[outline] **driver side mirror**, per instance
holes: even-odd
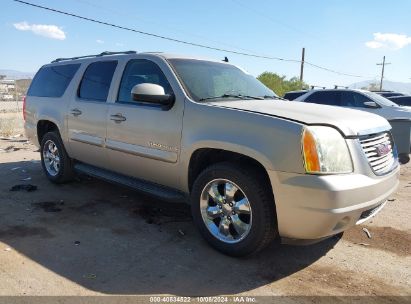
[[[168,110],[173,106],[175,99],[174,95],[170,94],[165,94],[164,88],[160,85],[149,83],[136,84],[132,89],[131,94],[132,100],[147,103],[161,105],[164,110]]]
[[[380,107],[376,102],[372,101],[367,101],[369,102],[364,102],[364,106],[367,108],[380,108]]]

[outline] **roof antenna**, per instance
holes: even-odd
[[[230,60],[226,57],[221,61],[226,62],[228,63],[229,61]]]

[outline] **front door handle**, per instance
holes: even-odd
[[[71,110],[71,114],[74,116],[78,116],[82,114],[82,111],[76,108]]]
[[[112,118],[109,118],[117,123],[119,123],[123,121],[126,121],[126,117],[125,117],[120,113],[117,114],[109,116]]]

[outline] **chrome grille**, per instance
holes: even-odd
[[[391,136],[389,132],[383,132],[383,133],[361,136],[359,140],[362,148],[367,158],[369,163],[373,170],[377,175],[381,175],[390,171],[394,165],[396,161],[394,155],[394,143]],[[386,149],[389,148],[388,154],[381,153],[381,149]]]

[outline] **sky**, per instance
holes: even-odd
[[[385,79],[402,82],[411,82],[411,1],[407,0],[253,0],[209,0],[205,1],[181,0],[168,1],[162,0],[25,0],[32,3],[139,30],[214,47],[273,57],[300,60],[302,48],[306,49],[306,61],[338,72],[360,76],[354,77],[336,74],[306,65],[304,71],[304,80],[311,85],[327,86],[344,85],[380,77],[382,67],[376,65],[385,56],[390,65],[386,66]],[[56,58],[95,54],[105,51],[135,50],[139,52],[152,51],[193,55],[214,59],[223,59],[226,55],[232,63],[239,66],[256,76],[265,71],[274,72],[287,77],[300,76],[300,63],[249,57],[196,47],[129,32],[20,4],[10,0],[1,0],[0,19],[0,35],[1,39],[0,56],[0,69],[10,69],[25,72],[35,72],[44,64]]]

